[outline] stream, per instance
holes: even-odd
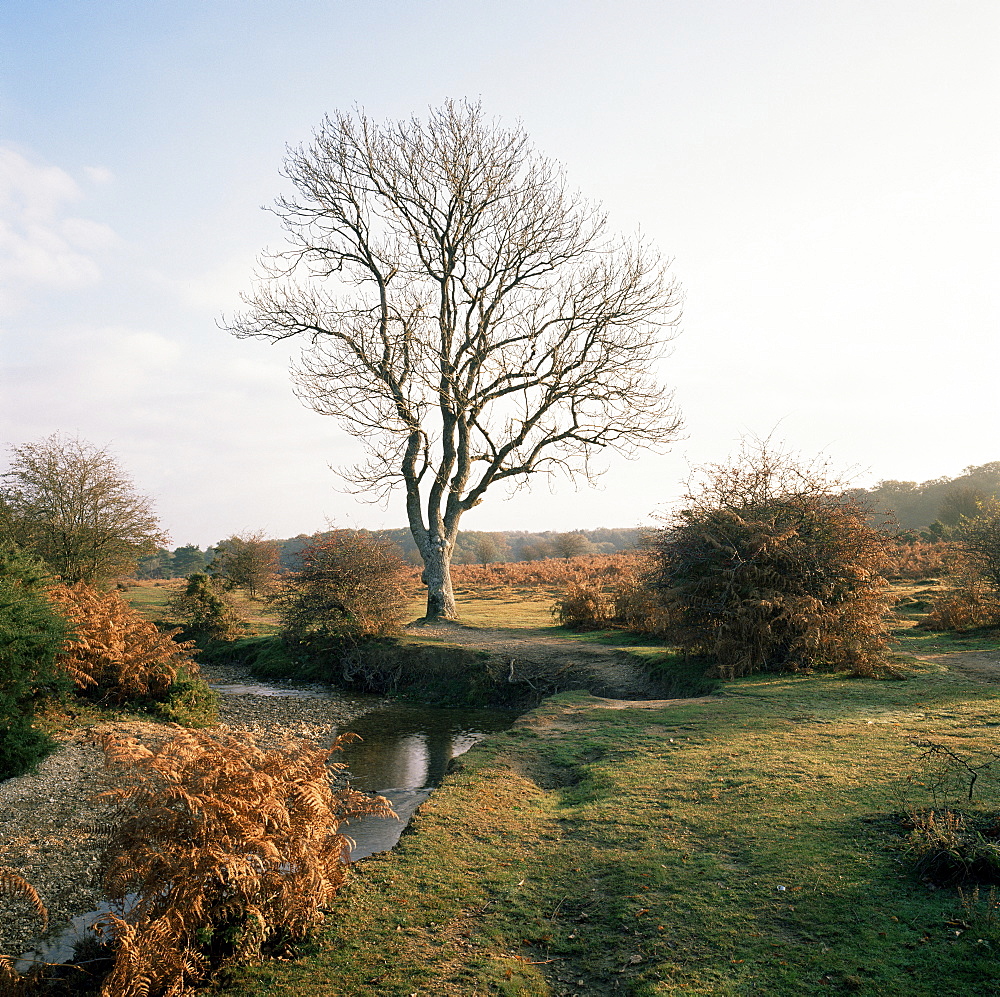
[[[361,711],[343,727],[357,734],[363,739],[347,746],[338,760],[348,764],[351,785],[356,789],[386,796],[399,818],[366,817],[341,828],[355,842],[350,854],[353,862],[393,847],[419,806],[441,782],[452,760],[492,733],[510,728],[517,716],[516,711],[489,709],[433,708],[411,704],[389,703],[376,697],[352,696],[347,701]],[[17,960],[16,967],[23,972],[34,961],[65,962],[72,958],[75,944],[91,936],[90,925],[108,909],[104,908],[75,917],[65,930],[47,939]],[[312,698],[330,698],[333,694],[319,689],[300,689],[253,684],[212,685],[217,693],[244,696]]]

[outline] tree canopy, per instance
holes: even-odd
[[[245,297],[247,309],[227,325],[236,336],[281,340],[299,336],[305,347],[293,374],[301,400],[318,412],[332,416],[367,449],[367,460],[343,473],[358,491],[377,501],[399,485],[405,494],[409,527],[423,560],[430,618],[456,615],[448,569],[461,518],[498,481],[518,488],[536,474],[593,477],[592,457],[608,448],[626,452],[667,443],[679,430],[679,417],[654,375],[656,359],[679,317],[680,292],[658,253],[642,240],[610,236],[603,212],[569,189],[560,168],[533,150],[523,129],[487,121],[478,105],[450,100],[425,118],[378,125],[363,114],[336,113],[322,122],[311,144],[290,151],[285,167],[295,193],[276,202],[291,248],[264,259],[256,290]]]
[[[11,447],[12,458],[0,491],[0,537],[39,557],[66,582],[98,582],[132,572],[141,558],[151,555],[167,539],[152,508],[151,500],[137,491],[135,485],[108,452],[78,438],[54,434],[39,441]]]

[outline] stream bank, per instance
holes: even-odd
[[[507,729],[516,717],[509,711],[424,708],[371,696],[343,696],[323,686],[264,686],[253,683],[242,669],[230,666],[205,666],[204,675],[218,695],[220,723],[262,745],[275,744],[287,737],[303,738],[325,748],[347,729],[360,733],[361,740],[347,747],[341,759],[349,765],[352,784],[363,791],[384,793],[401,819],[367,818],[343,829],[356,843],[351,856],[356,860],[393,846],[413,813],[439,784],[452,759],[492,731]],[[0,825],[5,828],[0,844],[0,864],[9,866],[36,888],[50,912],[49,937],[58,939],[58,948],[40,949],[46,961],[66,961],[70,956],[74,934],[58,937],[68,922],[81,926],[102,905],[97,879],[102,839],[99,828],[111,812],[96,796],[110,785],[100,750],[92,743],[97,735],[111,733],[152,746],[172,734],[169,725],[144,721],[104,721],[68,732],[61,748],[44,761],[36,773],[0,783]],[[15,956],[36,946],[39,922],[27,905],[15,898],[0,895],[0,952]]]

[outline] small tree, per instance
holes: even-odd
[[[220,579],[227,588],[244,588],[250,597],[254,598],[271,585],[279,567],[279,558],[276,544],[272,540],[267,540],[262,532],[256,532],[233,536],[218,543],[215,548],[214,557],[209,566],[211,574]]]
[[[894,544],[893,530],[871,525],[871,510],[815,465],[805,465],[762,444],[755,448],[745,446],[737,463],[705,467],[701,485],[688,488],[687,507],[674,515],[652,540],[657,563],[654,582],[665,596],[665,608],[679,623],[675,637],[692,652],[711,655],[720,674],[729,678],[755,672],[821,667],[871,672],[882,659],[886,640],[888,600],[884,576]]]
[[[293,648],[311,655],[337,654],[347,647],[369,638],[387,636],[397,632],[403,618],[406,600],[403,585],[405,566],[397,545],[360,531],[339,530],[317,539],[302,552],[302,569],[286,580],[275,601],[280,613],[283,640]]]
[[[148,498],[138,493],[133,483],[109,453],[79,439],[55,434],[40,441],[10,448],[13,458],[0,493],[0,536],[41,558],[67,582],[99,582],[133,572],[140,560],[153,554],[166,539]]]
[[[188,579],[184,590],[172,596],[168,602],[168,608],[175,618],[183,622],[185,636],[203,647],[214,641],[231,641],[243,636],[246,631],[246,623],[238,615],[227,593],[218,589],[210,576],[203,573],[194,573]]]

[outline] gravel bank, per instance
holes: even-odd
[[[40,765],[36,773],[0,782],[0,863],[15,870],[35,887],[49,911],[49,935],[57,934],[76,916],[95,909],[101,903],[96,877],[101,844],[97,828],[109,809],[94,797],[109,784],[103,765],[103,753],[91,743],[96,733],[112,732],[151,744],[161,741],[170,729],[167,725],[138,721],[103,723],[64,734],[62,746]],[[371,708],[372,703],[338,698],[322,687],[307,687],[305,696],[265,696],[236,692],[220,692],[220,721],[232,730],[267,745],[289,736],[305,738],[327,747],[346,723]],[[27,903],[0,893],[0,952],[14,957],[30,949],[39,935],[41,924]],[[242,670],[230,667],[203,668],[203,676],[214,685],[235,685],[254,682]]]

